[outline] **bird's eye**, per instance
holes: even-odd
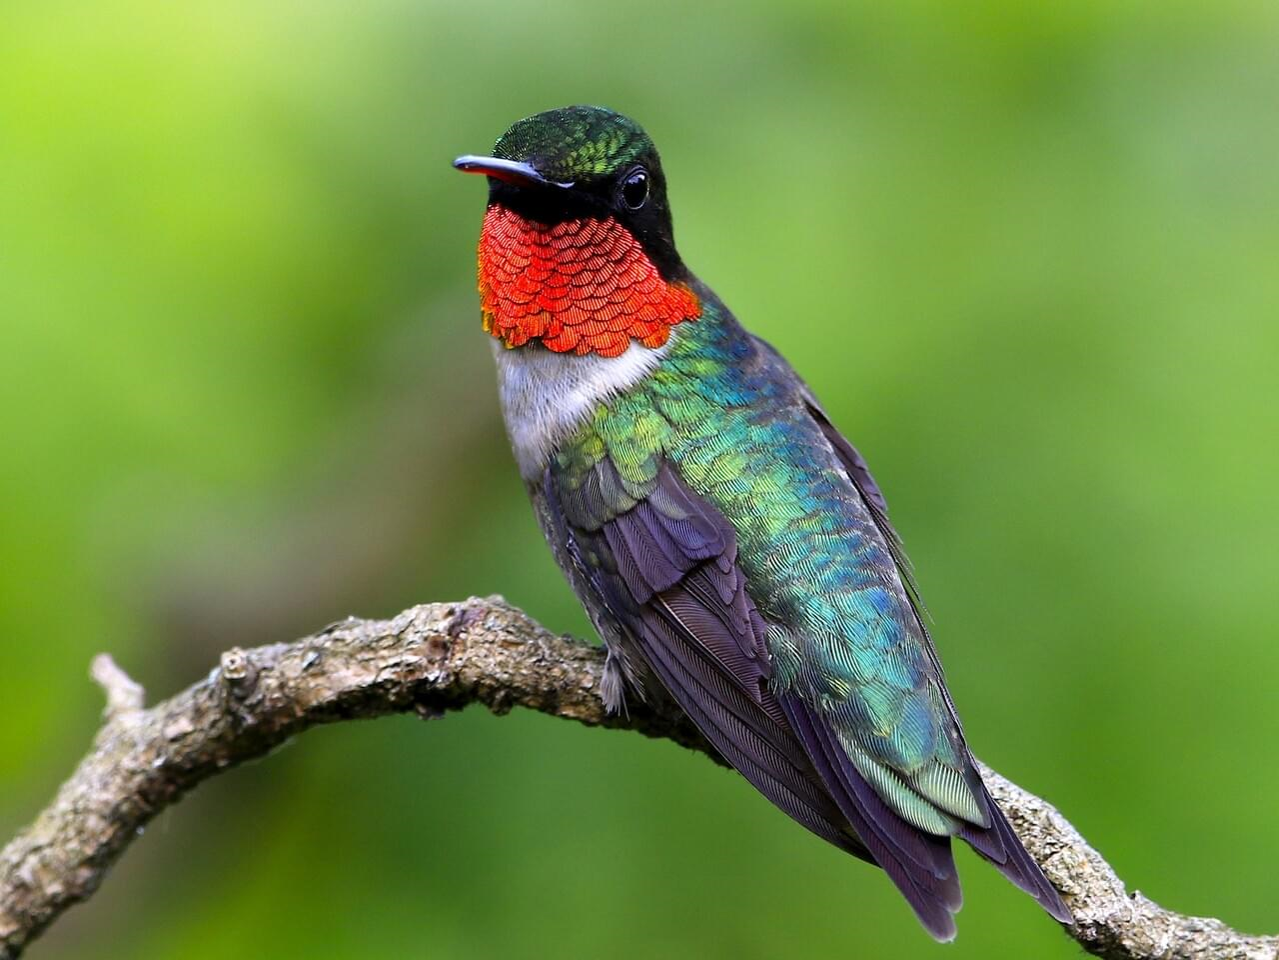
[[[623,202],[632,210],[638,210],[645,204],[649,193],[649,177],[647,171],[642,167],[636,167],[627,174],[621,186],[621,194]]]

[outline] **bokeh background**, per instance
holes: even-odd
[[[558,4],[384,0],[314,3],[7,0],[0,40],[0,834],[7,838],[49,798],[92,737],[101,701],[85,675],[91,654],[108,649],[158,698],[202,676],[225,647],[288,639],[348,614],[388,615],[416,602],[501,592],[558,631],[590,632],[540,540],[504,443],[472,283],[484,184],[450,170],[453,155],[484,151],[512,119],[566,102],[603,102],[641,119],[663,150],[682,253],[745,321],[790,356],[874,465],[918,569],[952,687],[980,756],[1063,809],[1133,886],[1171,907],[1275,931],[1279,530],[1279,112],[1279,6],[1258,2],[865,2]],[[268,759],[221,776],[154,822],[89,904],[75,909],[29,952],[33,959],[940,956],[884,877],[801,832],[735,777],[671,745],[518,713],[499,720],[474,710],[436,723],[399,719],[314,730]],[[950,957],[1070,957],[1078,952],[1030,902],[965,852],[966,905]]]

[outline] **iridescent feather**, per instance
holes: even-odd
[[[948,838],[960,835],[1062,920],[1070,914],[1021,848],[976,774],[932,647],[908,590],[895,534],[888,528],[883,500],[859,455],[831,429],[806,388],[774,351],[747,335],[708,290],[700,286],[703,320],[679,326],[665,359],[647,378],[594,410],[587,423],[562,444],[546,471],[542,496],[558,507],[577,568],[659,678],[733,764],[778,806],[824,839],[883,865],[933,935],[949,939],[961,898]]]

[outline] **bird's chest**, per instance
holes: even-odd
[[[493,346],[498,372],[499,397],[508,434],[521,474],[527,483],[537,480],[557,447],[584,424],[602,405],[641,382],[653,372],[666,352],[665,347],[651,349],[635,343],[618,357],[556,353],[537,346],[509,349],[494,340]]]

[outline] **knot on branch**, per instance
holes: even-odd
[[[249,655],[242,649],[235,647],[223,653],[220,659],[220,675],[225,688],[235,699],[244,700],[251,694],[256,681],[257,671],[253,664]]]

